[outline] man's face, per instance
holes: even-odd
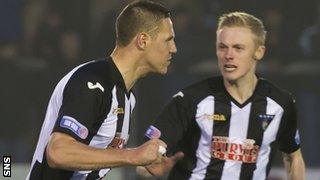
[[[153,38],[152,39],[147,51],[147,61],[151,69],[151,72],[163,74],[167,74],[167,69],[170,63],[173,54],[177,53],[177,49],[174,40],[175,35],[174,33],[172,21],[171,22],[170,18],[167,18],[163,19],[159,26],[159,29],[157,35]]]
[[[257,47],[254,42],[255,36],[250,29],[243,27],[223,27],[217,31],[216,53],[218,60],[219,68],[225,80],[235,82],[242,80],[255,75],[255,68],[257,60],[262,58],[264,51],[264,47],[262,46]]]

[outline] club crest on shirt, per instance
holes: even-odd
[[[87,128],[75,119],[69,116],[63,116],[60,122],[60,127],[65,128],[70,130],[74,133],[79,137],[82,139],[86,139],[89,133]]]
[[[265,130],[266,130],[266,129],[269,125],[271,121],[272,121],[275,116],[275,115],[264,114],[260,114],[258,117],[259,120],[262,121],[262,129]]]

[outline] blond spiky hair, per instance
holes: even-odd
[[[261,20],[254,16],[250,14],[243,12],[233,12],[225,14],[224,14],[219,18],[217,31],[223,28],[224,27],[244,27],[250,29],[252,33],[256,35],[256,39],[255,41],[256,45],[264,46],[265,44],[266,35],[267,33],[263,24]]]

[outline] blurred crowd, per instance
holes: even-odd
[[[39,132],[41,123],[50,94],[58,80],[69,70],[76,65],[94,59],[103,58],[110,54],[115,43],[115,32],[114,25],[116,16],[119,12],[130,0],[0,0],[0,80],[3,86],[9,88],[1,88],[1,114],[5,123],[0,132],[0,152],[6,152],[16,150],[15,154],[18,161],[29,161]],[[172,71],[178,74],[188,73],[184,69],[209,59],[215,59],[215,33],[217,18],[223,13],[233,11],[245,11],[255,15],[264,21],[267,31],[267,47],[266,60],[285,64],[303,59],[305,61],[320,60],[320,2],[316,0],[306,0],[302,1],[294,0],[158,0],[171,9],[175,29],[178,52],[174,58],[174,62],[172,66]],[[11,143],[12,147],[6,146]]]
[[[115,18],[119,11],[129,0],[56,0],[0,0],[0,57],[7,59],[19,57],[39,58],[51,65],[60,65],[61,67],[72,66],[90,57],[105,57],[113,48],[115,32],[114,27]],[[199,60],[214,57],[214,42],[216,21],[218,16],[225,12],[234,11],[246,11],[255,15],[264,20],[268,35],[267,46],[268,50],[267,57],[281,59],[297,59],[302,57],[315,58],[320,58],[320,4],[315,0],[302,1],[280,0],[207,0],[159,0],[172,10],[176,35],[176,40],[180,51],[176,58],[192,64]]]

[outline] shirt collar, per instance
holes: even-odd
[[[107,59],[107,60],[110,64],[111,66],[112,74],[113,74],[115,79],[114,79],[117,85],[127,91],[126,89],[125,82],[122,75],[119,70],[115,63],[114,62],[112,58],[112,57],[109,56]]]

